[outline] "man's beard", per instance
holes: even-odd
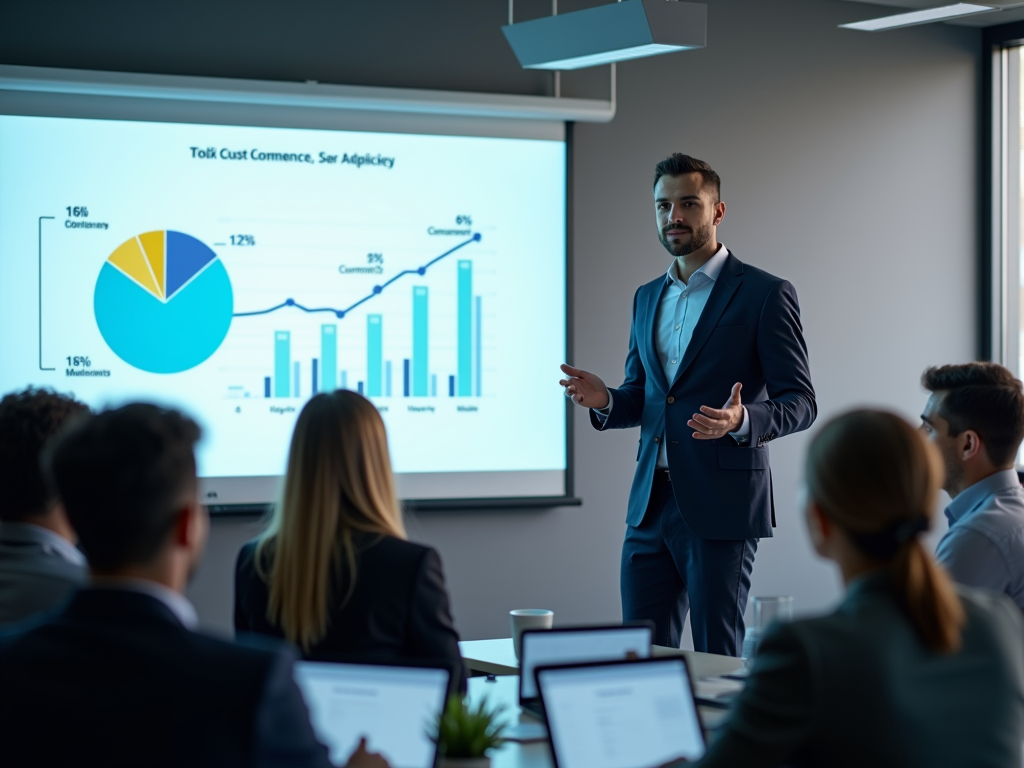
[[[956,490],[961,488],[964,475],[964,469],[954,446],[943,446],[939,451],[942,455],[946,478],[942,489],[951,494]]]
[[[674,243],[670,242],[666,235],[666,230],[676,228],[671,224],[660,231],[660,241],[667,251],[675,257],[685,256],[705,246],[710,240],[712,236],[712,225],[708,223],[695,229],[691,228],[691,237],[688,243],[681,241]]]

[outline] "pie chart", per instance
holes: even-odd
[[[172,230],[158,230],[144,233],[127,240],[110,254],[100,271],[94,294],[94,312],[101,335],[114,353],[127,364],[144,371],[161,374],[177,373],[193,368],[208,359],[221,345],[230,327],[233,311],[233,292],[227,271],[215,252],[198,238]]]

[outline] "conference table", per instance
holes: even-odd
[[[502,707],[501,721],[520,730],[533,728],[538,722],[533,716],[522,712],[518,705],[519,668],[511,638],[459,642],[460,650],[467,668],[472,672],[485,674],[468,680],[468,694],[471,706],[485,700],[489,708]],[[548,740],[541,739],[523,743],[510,741],[492,752],[492,768],[554,768]],[[657,657],[685,655],[692,676],[698,680],[732,673],[744,666],[742,660],[726,656],[654,646],[653,655]],[[724,709],[700,706],[699,709],[705,728],[714,728],[725,715]]]

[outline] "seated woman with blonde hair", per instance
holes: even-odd
[[[236,564],[235,631],[261,633],[285,638],[299,647],[305,659],[362,658],[373,661],[412,659],[445,661],[454,668],[458,685],[463,688],[465,676],[438,553],[434,549],[407,541],[393,479],[384,424],[374,404],[352,391],[341,390],[312,397],[300,413],[292,436],[282,497],[264,534],[243,546]]]
[[[1020,766],[1024,726],[1024,631],[1020,612],[1007,596],[955,588],[919,539],[930,524],[942,479],[942,460],[922,435],[898,415],[863,409],[842,415],[824,426],[812,440],[806,462],[806,521],[814,551],[837,566],[847,591],[837,610],[827,615],[773,626],[760,642],[745,689],[737,698],[732,712],[696,766],[768,766],[865,767]]]

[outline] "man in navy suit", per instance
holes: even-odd
[[[590,411],[591,422],[599,430],[641,426],[637,466],[629,498],[620,580],[624,620],[646,619],[656,623],[656,644],[678,647],[688,610],[695,649],[736,656],[742,645],[745,609],[758,539],[772,536],[775,523],[768,446],[769,441],[810,427],[817,411],[795,288],[788,282],[742,262],[717,241],[717,229],[725,215],[718,174],[705,162],[677,153],[657,164],[653,193],[660,241],[674,258],[666,274],[640,287],[634,296],[632,326],[623,386],[611,390],[595,374],[563,364],[565,394]]]

